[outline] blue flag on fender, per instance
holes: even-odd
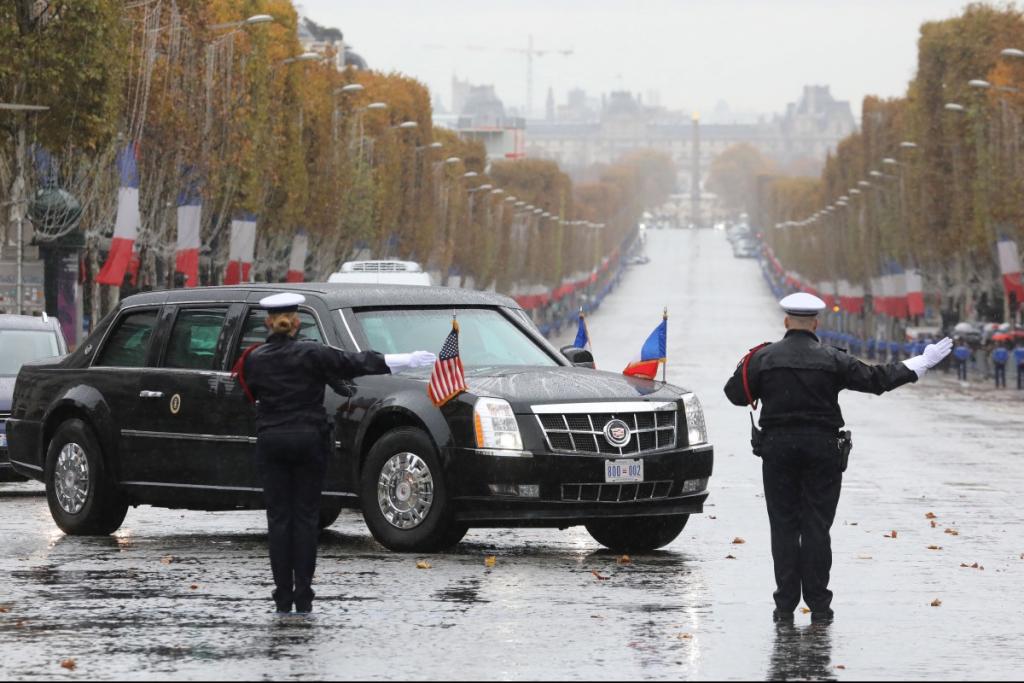
[[[575,340],[573,346],[577,348],[584,349],[590,344],[589,332],[587,327],[583,310],[581,307],[579,314],[577,335]]]
[[[622,373],[628,376],[642,377],[648,379],[655,379],[658,369],[667,360],[667,310],[661,322],[649,336],[643,345],[638,358],[628,364]]]

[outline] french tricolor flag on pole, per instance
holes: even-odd
[[[121,285],[132,257],[134,244],[137,238],[141,221],[139,205],[139,175],[136,155],[137,149],[134,142],[118,152],[116,161],[120,180],[115,227],[110,250],[106,260],[96,279],[99,284],[110,285]]]
[[[906,297],[908,312],[910,316],[920,316],[925,314],[925,305],[923,289],[923,279],[918,269],[914,268],[906,270]]]
[[[643,345],[638,359],[631,361],[623,371],[624,375],[654,380],[657,374],[658,369],[666,363],[667,357],[667,308],[661,322],[649,336]]]
[[[249,281],[254,254],[256,235],[256,216],[252,214],[242,214],[232,220],[230,228],[229,258],[224,277],[224,285],[231,285]]]
[[[1024,302],[1024,283],[1022,283],[1021,264],[1017,243],[1006,236],[1001,236],[997,244],[999,264],[1004,288],[1008,296],[1014,294],[1018,303]]]
[[[304,282],[305,263],[308,250],[308,236],[305,230],[299,229],[293,237],[293,242],[289,259],[289,268],[286,277],[286,281],[290,283],[299,283]]]
[[[202,202],[196,181],[192,179],[187,182],[184,190],[179,194],[177,212],[177,227],[176,270],[186,275],[185,287],[194,287],[198,285],[199,277],[200,228],[201,224]]]

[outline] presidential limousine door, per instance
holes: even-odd
[[[144,465],[125,486],[146,488],[148,499],[159,498],[164,505],[196,501],[200,505],[230,507],[259,492],[251,487],[254,467],[254,435],[246,425],[227,418],[233,413],[229,406],[237,400],[229,394],[233,382],[226,361],[230,332],[244,308],[241,304],[215,304],[197,303],[165,307],[161,321],[162,345],[154,364],[142,373],[137,398],[139,406],[132,424],[122,432],[125,441],[132,444],[135,460]]]

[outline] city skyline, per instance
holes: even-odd
[[[554,51],[533,60],[532,117],[542,117],[549,87],[561,103],[569,90],[579,87],[593,95],[619,90],[641,93],[658,92],[663,107],[711,115],[723,101],[738,116],[780,113],[805,84],[829,85],[837,98],[849,100],[857,117],[865,95],[900,96],[916,70],[916,45],[921,22],[952,17],[966,4],[960,0],[909,0],[896,4],[870,0],[840,5],[804,0],[768,4],[737,0],[710,4],[687,1],[652,0],[627,13],[609,0],[589,2],[586,13],[579,13],[579,3],[568,0],[528,0],[484,7],[457,0],[442,5],[421,6],[408,0],[391,0],[368,6],[341,7],[327,0],[304,0],[301,12],[318,23],[342,29],[348,42],[377,70],[402,72],[423,81],[447,108],[451,106],[450,82],[454,75],[478,84],[492,84],[508,108],[522,111],[527,89],[525,49],[532,34],[535,49]]]

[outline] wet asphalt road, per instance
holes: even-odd
[[[653,679],[878,678],[1019,679],[1024,639],[1024,516],[1019,505],[1024,488],[1024,402],[1015,394],[962,386],[939,375],[884,397],[847,394],[842,403],[856,442],[834,530],[836,621],[831,627],[810,627],[808,615],[798,614],[795,627],[777,629],[770,621],[773,585],[759,464],[749,453],[747,414],[727,403],[720,388],[746,348],[781,335],[781,318],[752,260],[734,260],[721,232],[653,232],[649,239],[650,265],[632,268],[621,287],[589,321],[599,367],[619,371],[657,323],[663,305],[669,305],[669,380],[700,393],[717,455],[709,506],[667,550],[619,564],[582,530],[473,530],[456,552],[423,558],[391,554],[374,543],[357,515],[345,515],[322,537],[316,617],[283,619],[273,616],[262,512],[206,513],[135,508],[118,535],[100,539],[65,538],[54,526],[36,484],[0,486],[0,671],[2,678],[293,678]],[[416,569],[422,558],[433,568]],[[74,670],[59,664],[73,658]]]

